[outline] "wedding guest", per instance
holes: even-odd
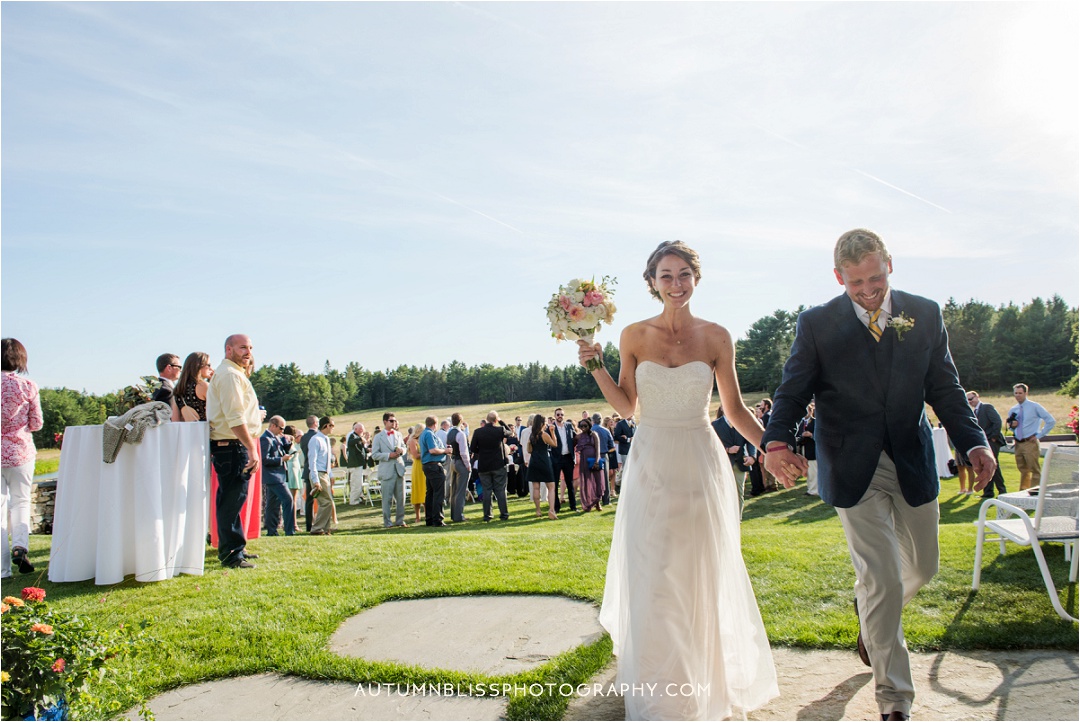
[[[526,446],[528,477],[537,517],[541,517],[540,503],[542,490],[547,489],[548,515],[550,519],[558,519],[554,509],[555,489],[555,479],[550,452],[558,447],[554,423],[546,423],[542,414],[537,414],[531,418],[531,427],[526,430],[527,437],[523,442]]]
[[[285,421],[280,415],[270,417],[268,429],[260,437],[260,444],[263,469],[262,479],[264,506],[264,520],[268,536],[277,536],[279,525],[284,521],[284,534],[291,537],[295,531],[295,510],[293,506],[292,495],[289,491],[287,465],[293,456],[291,452],[292,444],[291,438],[286,441],[283,437],[285,430]]]
[[[173,354],[165,353],[156,358],[156,367],[159,375],[160,387],[151,395],[151,400],[166,403],[171,405],[175,383],[179,376],[182,368],[179,362],[179,357]]]
[[[443,513],[443,496],[445,485],[443,474],[444,462],[449,450],[445,446],[441,446],[436,433],[436,425],[438,421],[435,416],[427,416],[418,441],[420,456],[419,460],[426,483],[425,511],[426,509],[425,522],[426,526],[442,527],[446,526]]]
[[[615,482],[619,467],[617,445],[614,433],[618,419],[618,413],[612,416],[604,417],[602,425],[605,430],[607,430],[612,439],[611,447],[608,451],[605,458],[607,466],[607,476],[606,481],[607,501],[604,503],[610,503],[610,499],[615,492]]]
[[[814,417],[815,405],[812,401],[807,407],[806,416],[801,420],[796,434],[798,451],[807,461],[808,468],[806,473],[807,485],[805,495],[818,496],[816,449],[814,438],[815,421]]]
[[[25,376],[27,372],[27,356],[24,344],[13,338],[4,338],[0,343],[0,363],[2,367],[2,385],[0,389],[2,400],[2,441],[0,445],[2,479],[0,519],[2,542],[2,555],[0,559],[0,577],[8,578],[12,577],[12,563],[18,566],[20,573],[27,574],[36,570],[28,558],[30,527],[30,499],[36,456],[32,432],[40,430],[44,424],[38,388],[35,382]]]
[[[482,501],[485,521],[491,521],[492,495],[498,503],[501,522],[509,519],[506,496],[507,474],[506,442],[510,435],[509,429],[501,423],[497,412],[493,410],[488,413],[485,424],[474,433],[471,446],[471,450],[476,457],[479,479],[482,489]]]
[[[761,493],[765,493],[778,491],[777,480],[768,470],[755,452],[755,456],[758,462],[756,474],[760,475],[761,483]],[[766,429],[771,416],[773,401],[767,397],[762,399],[756,407],[756,414],[762,427]],[[753,492],[752,487],[752,496],[757,496]]]
[[[711,425],[727,454],[732,470],[737,489],[740,508],[740,521],[745,503],[745,490],[746,478],[751,467],[755,463],[754,450],[752,446],[731,424],[725,416],[723,403],[717,409],[715,421]]]
[[[324,416],[319,419],[319,429],[308,445],[307,460],[312,493],[317,504],[317,510],[310,531],[311,535],[330,535],[335,506],[330,477],[332,455],[330,436],[334,428],[334,421],[329,417]]]
[[[366,470],[369,466],[370,452],[366,435],[366,431],[362,423],[356,422],[347,438],[346,444],[347,450],[347,466],[349,473],[350,505],[355,505],[366,499],[364,489],[364,477]]]
[[[208,354],[203,352],[192,352],[185,360],[172,394],[173,421],[207,421],[206,408],[206,397],[210,379],[214,372]]]
[[[597,429],[598,425],[592,425],[588,419],[582,419],[578,424],[578,432],[575,443],[575,449],[578,455],[578,474],[580,481],[580,489],[582,508],[585,513],[594,509],[598,511],[602,510],[603,481],[602,476],[603,472],[602,441]]]
[[[915,693],[902,622],[903,608],[939,570],[939,484],[926,408],[928,403],[959,448],[964,449],[976,472],[975,489],[981,491],[993,474],[995,460],[959,384],[940,307],[933,301],[890,287],[893,260],[880,236],[866,229],[856,229],[841,235],[834,248],[834,277],[846,292],[799,314],[791,353],[785,364],[772,415],[761,442],[767,466],[788,489],[807,467],[805,460],[793,453],[798,422],[810,401],[815,399],[816,437],[822,441],[818,480],[822,500],[835,508],[843,526],[855,573],[855,611],[861,625],[856,644],[862,662],[872,668],[878,709],[883,719],[908,720]]]
[[[615,489],[616,493],[619,493],[621,489],[621,478],[626,461],[629,454],[632,441],[636,428],[636,424],[634,419],[634,415],[631,415],[618,421],[616,427],[614,436],[617,444],[617,449],[619,468],[616,478]]]
[[[447,443],[451,449],[452,465],[451,492],[451,522],[465,522],[464,509],[468,488],[468,484],[471,468],[471,461],[469,449],[468,438],[464,430],[463,418],[460,413],[454,412],[451,417],[451,427],[448,432]]]
[[[966,397],[976,417],[977,422],[986,436],[996,463],[1001,446],[1005,446],[1005,441],[1002,431],[1002,420],[994,405],[982,402],[978,393],[974,391],[968,391]],[[1000,466],[997,465],[990,483],[987,484],[983,491],[983,498],[994,498],[995,487],[999,494],[1007,493]]]
[[[444,491],[444,507],[448,509],[450,505],[451,493],[450,481],[452,464],[452,455],[448,452],[445,456],[445,460],[443,464],[443,471],[445,476]],[[439,428],[435,433],[438,438],[440,447],[450,449],[447,441],[449,431],[451,426],[449,418],[441,420]]]
[[[1014,431],[1014,447],[1015,463],[1021,476],[1019,489],[1025,490],[1031,487],[1035,475],[1041,473],[1039,440],[1051,432],[1056,422],[1053,416],[1041,405],[1028,399],[1028,385],[1019,382],[1013,388],[1013,396],[1017,403],[1010,410],[1006,425]]]
[[[575,469],[574,453],[576,432],[573,422],[565,419],[564,411],[561,407],[554,410],[556,436],[559,443],[557,449],[552,455],[553,468],[556,480],[556,486],[557,494],[555,504],[556,513],[561,510],[561,506],[565,501],[563,493],[564,489],[569,501],[570,511],[576,511],[577,507],[573,480]],[[563,480],[563,488],[559,486],[560,474]]]
[[[395,414],[391,412],[385,412],[383,416],[384,430],[375,435],[372,441],[372,456],[379,462],[378,476],[381,486],[383,521],[384,528],[391,527],[390,514],[392,501],[397,505],[396,519],[394,526],[407,527],[404,518],[404,479],[405,467],[403,457],[408,454],[404,443],[396,429],[398,424]]]
[[[406,443],[409,455],[412,460],[411,471],[411,500],[415,515],[414,523],[419,525],[421,521],[421,511],[426,503],[427,491],[426,477],[421,459],[419,440],[423,430],[422,425],[418,424],[410,428]]]
[[[307,461],[309,453],[309,445],[311,440],[318,432],[318,425],[319,417],[312,415],[306,418],[307,430],[301,438],[300,446],[304,461],[304,465],[302,469],[304,486],[304,495],[305,499],[304,506],[305,530],[310,533],[314,514],[314,500],[315,496],[313,491],[309,468]]]
[[[513,491],[519,499],[525,497],[528,493],[526,478],[523,469],[524,464],[521,449],[521,443],[518,437],[516,426],[507,425],[508,435],[506,442],[509,452],[507,471],[507,485],[508,493]]]
[[[285,437],[292,445],[292,452],[286,463],[287,477],[287,485],[293,502],[294,512],[294,517],[302,517],[304,513],[301,495],[301,491],[303,487],[303,468],[305,460],[301,451],[298,430],[293,426],[289,425],[284,428]]]
[[[215,497],[218,532],[218,555],[222,566],[236,568],[251,568],[255,565],[248,561],[256,556],[245,552],[246,540],[240,515],[247,496],[249,479],[260,467],[260,453],[257,438],[263,422],[255,392],[245,372],[245,367],[251,360],[252,340],[244,334],[232,334],[225,341],[225,357],[210,381],[206,402],[207,415],[210,425],[210,443],[212,462],[218,478],[218,489]]]

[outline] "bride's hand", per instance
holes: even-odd
[[[599,343],[589,345],[586,341],[579,339],[577,342],[579,346],[579,364],[584,367],[589,360],[598,358],[602,359],[602,349]]]

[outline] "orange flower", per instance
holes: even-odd
[[[24,602],[20,599],[12,596],[8,596],[3,598],[3,602],[11,606],[17,607],[21,607],[25,606]]]
[[[53,630],[52,626],[47,624],[41,623],[37,623],[31,626],[31,631],[38,632],[47,635],[53,634]]]
[[[2,603],[0,603],[0,614],[5,613],[10,609],[9,605]]]

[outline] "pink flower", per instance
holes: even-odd
[[[22,590],[21,595],[22,598],[27,601],[38,602],[44,601],[46,594],[45,590],[37,587],[27,587]]]
[[[590,291],[584,295],[583,306],[596,306],[601,305],[604,301],[604,295],[598,291]]]
[[[35,623],[31,628],[32,631],[47,635],[53,634],[53,629],[51,625],[40,623]]]
[[[559,303],[563,310],[569,312],[572,306],[572,301],[568,296],[564,295],[560,295],[559,299]]]
[[[568,311],[569,318],[573,321],[580,321],[585,317],[586,313],[583,307],[578,305],[573,305]]]
[[[57,658],[52,667],[52,671],[59,673],[63,673],[67,664],[63,658]]]

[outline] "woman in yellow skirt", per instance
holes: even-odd
[[[419,438],[424,429],[423,424],[417,424],[413,429],[407,442],[408,451],[413,461],[412,465],[411,498],[415,513],[415,523],[420,525],[426,493],[426,479],[423,469],[419,445]]]

